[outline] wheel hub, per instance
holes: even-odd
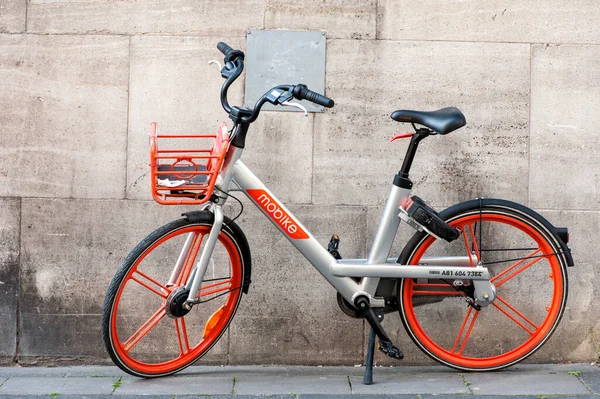
[[[167,316],[173,318],[177,318],[185,316],[191,309],[187,309],[183,306],[187,299],[189,294],[189,290],[182,286],[171,292],[166,301],[165,309]]]

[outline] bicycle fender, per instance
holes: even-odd
[[[565,234],[566,228],[558,228],[553,225],[544,217],[532,209],[517,203],[508,200],[485,198],[481,199],[474,199],[456,204],[445,209],[439,213],[440,218],[446,220],[452,217],[456,214],[467,210],[476,209],[480,206],[504,207],[513,208],[526,214],[541,224],[545,228],[555,241],[559,245],[567,263],[569,267],[575,266],[570,249],[560,236]],[[405,250],[412,247],[411,242],[425,233],[416,233],[407,244],[397,260],[398,263],[406,262],[409,255],[408,251]]]
[[[242,259],[242,264],[244,271],[244,277],[242,291],[246,295],[248,292],[251,281],[251,254],[249,245],[246,236],[238,225],[225,215],[222,228],[226,233],[232,237],[239,247]],[[205,210],[203,211],[194,211],[183,213],[182,216],[192,223],[208,223],[212,224],[214,221],[214,214]]]

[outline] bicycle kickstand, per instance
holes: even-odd
[[[365,371],[363,381],[363,385],[369,385],[373,384],[373,365],[375,345],[375,340],[376,334],[372,327],[370,330],[368,345],[367,350],[367,358],[365,366]]]
[[[391,342],[380,323],[383,319],[384,315],[382,311],[377,313],[370,307],[369,300],[364,296],[358,296],[355,300],[355,307],[362,313],[364,318],[368,321],[371,327],[365,376],[363,382],[368,385],[372,383],[372,378],[373,358],[371,354],[374,354],[374,334],[379,338],[378,349],[386,355],[395,359],[400,360],[404,358],[402,351]]]

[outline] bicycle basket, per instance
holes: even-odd
[[[219,126],[216,134],[203,135],[175,134],[157,134],[157,123],[151,123],[150,148],[151,186],[153,199],[160,204],[173,205],[182,205],[201,204],[207,202],[211,196],[226,153],[229,146],[229,137],[226,124],[222,122]]]

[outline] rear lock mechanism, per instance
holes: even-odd
[[[171,292],[166,301],[165,308],[166,314],[171,318],[179,318],[185,316],[192,309],[185,309],[184,304],[188,298],[189,294],[189,290],[184,287],[186,286],[182,286]]]
[[[416,196],[412,196],[407,200],[400,209],[399,217],[412,227],[419,231],[424,231],[437,238],[441,238],[449,242],[453,241],[459,237],[461,233],[459,230],[449,225],[443,220],[439,216],[437,212],[420,198]]]

